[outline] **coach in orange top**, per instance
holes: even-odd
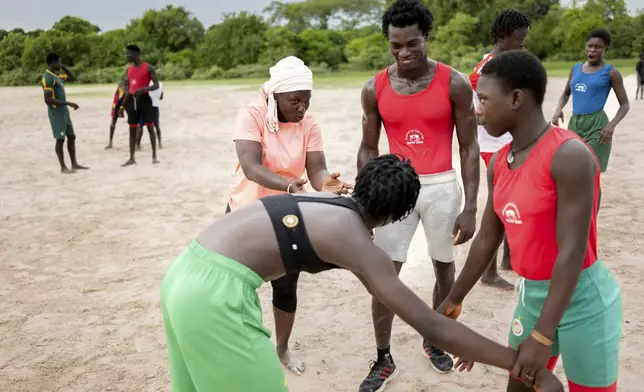
[[[525,45],[525,41],[532,21],[528,16],[514,9],[507,9],[499,13],[494,20],[491,31],[494,44],[494,48],[492,52],[485,55],[482,60],[478,63],[469,77],[473,90],[476,91],[483,66],[495,56],[508,50],[523,49]],[[493,155],[501,148],[512,141],[512,137],[509,132],[497,137],[491,136],[481,122],[479,117],[478,138],[480,149],[480,155],[487,167]],[[498,273],[496,261],[498,256],[496,251],[490,265],[480,281],[484,284],[513,291],[514,286],[502,278]],[[510,251],[506,241],[504,239],[504,254],[501,267],[506,270],[511,270],[510,259]],[[478,99],[475,92],[474,97],[475,104],[478,105]]]
[[[239,112],[233,137],[239,162],[235,170],[235,182],[232,187],[226,212],[243,207],[252,201],[266,196],[287,193],[305,192],[304,185],[309,181],[301,177],[306,173],[314,190],[344,194],[353,186],[338,181],[339,173],[328,173],[320,129],[313,116],[306,113],[309,107],[312,90],[312,72],[299,58],[289,56],[279,61],[270,71],[271,79],[262,85],[258,102],[242,108]],[[290,274],[272,282],[277,351],[281,361],[289,370],[299,375],[305,370],[304,363],[295,358],[288,349],[288,342],[294,323],[297,300],[296,290],[299,274]]]

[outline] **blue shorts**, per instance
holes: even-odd
[[[159,126],[159,107],[153,107],[154,119],[154,125],[157,129]],[[144,126],[144,120],[142,116],[139,122],[139,126],[142,127]]]

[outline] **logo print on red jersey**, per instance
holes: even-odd
[[[519,211],[517,207],[514,203],[510,202],[505,205],[502,212],[504,218],[507,223],[516,224],[522,224],[522,222]]]
[[[412,130],[408,131],[405,137],[406,140],[406,144],[411,145],[423,144],[424,142],[424,135],[419,130],[415,129],[410,129]]]

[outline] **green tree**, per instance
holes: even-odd
[[[72,16],[65,16],[54,24],[52,29],[65,33],[76,34],[87,34],[96,33],[100,32],[100,28],[93,24],[88,21],[78,17]]]
[[[528,50],[529,50],[542,59],[559,52],[563,41],[563,37],[553,33],[560,24],[563,16],[563,11],[560,7],[556,6],[549,10],[549,12],[535,23],[533,25],[528,35],[526,42]]]
[[[9,33],[0,43],[0,74],[18,68],[22,65],[21,60],[25,42],[27,38],[26,34],[14,33]]]
[[[343,36],[338,32],[333,30],[307,29],[298,35],[302,45],[302,59],[305,63],[314,64],[323,64],[329,67],[336,68],[345,60],[343,52],[346,43]]]
[[[264,48],[263,39],[268,26],[261,17],[243,11],[238,14],[226,14],[223,21],[212,28],[205,36],[197,52],[197,57],[202,67],[216,65],[226,70],[241,65],[257,63]]]
[[[561,38],[561,58],[565,60],[577,60],[584,55],[586,39],[589,32],[594,29],[605,25],[605,22],[601,14],[585,8],[577,7],[565,9],[560,22],[557,27],[553,30],[553,36],[557,36]]]
[[[285,26],[280,26],[276,27],[271,27],[266,29],[263,39],[264,43],[264,47],[259,59],[260,64],[273,64],[285,57],[293,55],[292,56],[302,57],[301,49],[302,45],[297,33],[291,29]]]
[[[379,31],[365,36],[355,38],[348,43],[344,51],[351,68],[358,70],[369,70],[382,69],[391,63],[392,59],[389,53],[387,40]]]
[[[455,14],[447,24],[439,27],[436,32],[434,39],[429,43],[431,56],[436,59],[451,65],[459,69],[464,68],[473,68],[480,59],[482,48],[476,45],[478,18],[460,12]]]
[[[203,38],[204,34],[204,28],[200,21],[183,7],[177,7],[170,5],[161,10],[149,10],[144,14],[142,18],[133,20],[129,28],[133,31],[136,38],[147,43],[149,47],[171,52],[177,52],[189,48],[195,49]]]

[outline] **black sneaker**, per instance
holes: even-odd
[[[448,373],[452,371],[454,366],[454,362],[451,356],[440,349],[426,342],[423,342],[423,348],[425,355],[429,358],[431,367],[438,372],[443,374]]]
[[[398,372],[395,364],[391,355],[386,355],[383,360],[372,362],[370,367],[371,369],[367,377],[360,385],[359,392],[383,392],[387,384],[397,376]]]

